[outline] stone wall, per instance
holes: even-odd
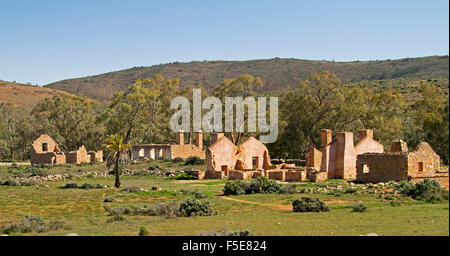
[[[306,171],[304,170],[287,170],[285,173],[285,181],[290,182],[302,181],[306,181]]]
[[[440,157],[434,151],[428,143],[422,142],[417,146],[416,150],[408,154],[408,175],[413,178],[418,178],[429,177],[434,176],[436,172],[440,170]]]
[[[221,171],[211,170],[207,170],[205,173],[205,174],[204,178],[207,179],[223,179],[225,176],[225,172]]]
[[[206,156],[207,168],[208,171],[221,171],[223,166],[227,166],[227,170],[234,170],[236,165],[237,157],[237,147],[227,138],[222,136],[210,146],[206,152]]]
[[[51,137],[46,134],[42,134],[33,142],[31,148],[30,153],[31,163],[32,165],[41,164],[66,164],[66,157],[64,153],[60,150],[57,144]]]
[[[228,173],[228,178],[231,180],[247,180],[261,176],[262,176],[262,171],[243,171],[233,170],[229,170]]]
[[[408,155],[403,153],[366,153],[357,156],[356,168],[357,166],[356,178],[358,181],[375,183],[380,182],[386,182],[392,180],[396,181],[407,180],[408,178]]]
[[[191,156],[196,156],[202,159],[205,159],[205,153],[202,148],[196,146],[191,144],[186,144],[182,145],[172,145],[170,146],[171,154],[171,159],[173,159],[179,157],[185,159]]]
[[[103,151],[99,150],[100,151],[89,151],[88,153],[90,157],[90,161],[93,162],[103,162]]]
[[[91,157],[87,152],[84,146],[81,146],[77,151],[65,152],[66,156],[66,163],[71,164],[75,164],[88,163],[91,161]]]

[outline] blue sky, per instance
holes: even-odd
[[[449,54],[449,0],[389,0],[363,1],[339,0],[320,1],[213,0],[165,1],[65,0],[0,0],[0,80],[37,83],[41,85],[64,79],[98,74],[138,66],[146,66],[177,61],[186,62],[194,60],[242,60],[280,57],[307,59],[323,59],[341,61],[386,59]]]

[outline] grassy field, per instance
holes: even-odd
[[[449,201],[441,203],[427,203],[398,195],[399,206],[391,206],[391,200],[376,194],[352,193],[333,194],[324,192],[313,194],[330,206],[331,212],[313,213],[293,213],[291,205],[292,201],[310,193],[278,194],[257,194],[233,196],[223,196],[222,191],[225,181],[211,180],[178,180],[168,177],[131,175],[122,177],[122,188],[136,186],[145,190],[136,192],[126,192],[113,188],[114,177],[110,175],[105,177],[88,176],[71,180],[45,182],[38,186],[0,186],[0,226],[10,222],[19,222],[27,215],[38,215],[46,221],[62,220],[66,223],[64,228],[44,233],[15,233],[10,235],[65,235],[72,233],[83,235],[137,235],[141,226],[145,227],[151,235],[198,235],[203,231],[238,230],[250,230],[253,235],[272,235],[276,236],[291,235],[325,236],[330,235],[348,235],[355,236],[373,233],[380,235],[405,235],[409,236],[424,235],[449,235]],[[213,209],[218,212],[216,216],[167,218],[160,216],[125,216],[125,221],[106,223],[110,218],[103,206],[124,206],[149,205],[156,202],[180,202],[193,196],[182,191],[198,191],[208,196],[201,201],[209,201]],[[52,167],[47,171],[60,174],[99,171],[107,171],[104,164],[64,167]],[[167,170],[190,168],[182,163],[160,162],[132,164],[129,169],[147,169],[151,165],[157,165]],[[76,183],[80,185],[84,183],[107,185],[107,189],[62,189],[66,183]],[[346,182],[344,181],[328,181],[323,183],[301,183],[296,186],[312,189],[321,188]],[[0,180],[16,175],[23,170],[0,167]],[[368,212],[352,212],[353,202],[361,202],[369,208]],[[112,195],[118,201],[105,203],[104,198]],[[151,190],[156,185],[162,190]],[[193,168],[201,169],[205,166],[194,166]]]

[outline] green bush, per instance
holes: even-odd
[[[424,179],[424,180],[418,183],[406,182],[402,182],[398,185],[396,187],[397,190],[401,191],[401,193],[411,197],[414,199],[428,201],[426,202],[440,201],[449,200],[449,191],[445,189],[435,180]]]
[[[280,187],[279,192],[279,193],[284,194],[293,194],[298,192],[295,184],[287,184],[289,185],[284,185]]]
[[[181,173],[183,174],[173,177],[173,179],[178,180],[196,180],[197,178],[191,174],[185,173]]]
[[[185,165],[201,165],[206,163],[205,159],[201,159],[197,156],[191,156],[186,159]]]
[[[302,197],[302,198],[294,200],[292,204],[294,213],[295,212],[327,212],[331,209],[330,208],[318,198],[310,197]]]
[[[204,202],[200,201],[197,199],[187,199],[187,200],[181,203],[180,206],[179,210],[183,215],[184,216],[188,217],[195,216],[210,216],[214,214],[214,213],[208,202]]]
[[[172,160],[175,164],[176,163],[183,162],[184,160],[184,159],[180,157],[177,157]]]
[[[126,218],[121,215],[114,215],[113,217],[107,220],[107,223],[120,222],[126,220],[124,219]]]
[[[223,190],[224,195],[238,195],[245,194],[246,182],[241,180],[230,180],[225,183]]]
[[[140,226],[139,232],[139,236],[149,236],[149,232],[146,228],[142,226],[141,228]]]
[[[278,184],[276,181],[268,179],[267,177],[261,176],[248,182],[240,180],[233,180],[227,181],[224,187],[223,191],[224,195],[238,195],[242,194],[263,193],[270,193],[281,192],[282,190],[282,185]],[[287,192],[290,188],[292,191],[292,187],[284,190],[282,192]]]
[[[44,177],[49,175],[52,173],[49,170],[33,168],[30,168],[25,170],[25,172],[29,174],[30,177],[37,176]]]
[[[39,216],[27,216],[19,223],[10,223],[6,224],[1,227],[0,232],[5,234],[18,233],[28,233],[33,232],[42,233],[47,232],[50,230],[57,230],[64,227],[65,222],[60,220],[52,220],[48,224]]]
[[[238,231],[233,231],[228,234],[230,236],[252,236],[251,232],[248,230],[240,230]]]
[[[366,206],[361,203],[355,203],[353,206],[352,212],[367,212],[368,210]]]
[[[116,200],[117,199],[111,196],[107,196],[104,200],[104,202],[115,202]]]
[[[69,183],[65,184],[62,188],[66,189],[73,188],[79,188],[78,184],[74,183]]]
[[[21,186],[21,182],[15,179],[9,179],[5,181],[2,184],[2,185],[7,186]]]
[[[104,206],[105,211],[111,216],[120,215],[131,215],[136,216],[140,215],[149,216],[166,216],[167,218],[171,218],[178,217],[182,215],[179,209],[179,204],[175,203],[156,203],[149,206],[143,205],[144,206],[121,207],[112,207]]]
[[[255,179],[251,180],[247,185],[245,191],[246,194],[259,193],[270,193],[279,192],[281,187],[281,185],[277,183],[273,180],[269,180],[267,177],[261,176]]]

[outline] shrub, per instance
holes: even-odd
[[[296,185],[292,184],[288,184],[288,185],[281,186],[279,190],[279,193],[284,194],[293,194],[297,192],[297,190]]]
[[[353,206],[352,212],[367,212],[368,210],[366,206],[361,203],[355,203]]]
[[[172,160],[174,163],[178,163],[184,161],[184,159],[180,157],[177,157]]]
[[[65,222],[60,220],[51,221],[47,224],[40,216],[27,216],[19,223],[9,223],[2,226],[0,232],[5,234],[16,233],[24,233],[35,232],[40,233],[47,232],[50,230],[57,230],[64,227]]]
[[[294,213],[295,212],[327,212],[330,210],[329,207],[318,198],[310,197],[302,197],[302,198],[294,200],[292,204]]]
[[[42,169],[32,168],[30,168],[25,170],[25,171],[27,174],[28,172],[30,177],[37,176],[43,177],[46,176],[50,175],[50,171]]]
[[[279,184],[275,181],[263,176],[261,176],[248,182],[240,180],[233,180],[227,181],[224,187],[223,191],[224,195],[238,195],[242,194],[263,193],[270,193],[281,192],[283,186]],[[283,192],[288,192],[296,191],[295,185],[288,185],[292,187],[283,189]]]
[[[206,232],[204,231],[200,232],[200,236],[250,236],[252,235],[250,231],[249,230],[245,230],[233,231],[230,232],[226,230],[216,231],[212,230]]]
[[[6,180],[6,181],[2,183],[2,185],[9,186],[21,186],[21,182],[15,179],[10,179]]]
[[[79,188],[78,184],[74,183],[67,183],[66,185],[61,188],[67,189],[72,188]]]
[[[208,197],[208,196],[198,191],[194,191],[196,192],[193,192],[194,198],[199,199],[203,199]]]
[[[241,180],[229,180],[231,181],[227,181],[223,189],[224,196],[225,195],[240,195],[245,193],[246,182]]]
[[[197,199],[187,199],[187,200],[181,203],[180,206],[179,210],[183,215],[184,216],[188,217],[195,216],[210,216],[214,214],[214,213],[208,202],[202,202]]]
[[[186,159],[185,165],[201,165],[206,163],[205,159],[201,159],[197,156],[191,156]]]
[[[247,185],[245,190],[246,194],[257,193],[272,193],[280,191],[281,185],[277,183],[273,180],[269,180],[267,177],[261,176],[255,179],[251,180]]]
[[[357,189],[355,188],[347,188],[345,191],[345,193],[350,194],[357,193]]]
[[[137,216],[135,215],[154,216],[166,216],[167,218],[171,218],[178,217],[182,215],[179,209],[179,204],[173,203],[165,204],[167,203],[156,203],[149,206],[144,205],[144,206],[122,207],[112,207],[112,208],[105,206],[104,208],[107,213],[111,216],[120,215],[132,215]]]
[[[117,199],[111,196],[107,196],[104,200],[104,202],[115,202],[116,200]]]
[[[237,231],[233,231],[229,233],[229,236],[250,236],[252,235],[250,231],[248,230],[241,230]]]
[[[148,170],[154,171],[155,170],[159,169],[161,168],[157,165],[153,165],[149,166]]]
[[[149,236],[149,233],[147,229],[146,228],[142,226],[141,228],[140,226],[139,232],[139,236]]]
[[[124,219],[126,218],[121,215],[114,215],[113,217],[107,220],[107,223],[120,222],[126,220]]]
[[[182,175],[176,176],[172,179],[181,180],[196,180],[197,178],[191,174],[185,173],[180,174]]]
[[[423,179],[425,180],[418,183],[406,182],[401,183],[395,188],[400,191],[404,194],[418,200],[424,200],[429,202],[436,201],[443,201],[449,199],[449,191],[441,187],[441,185],[435,180]]]

